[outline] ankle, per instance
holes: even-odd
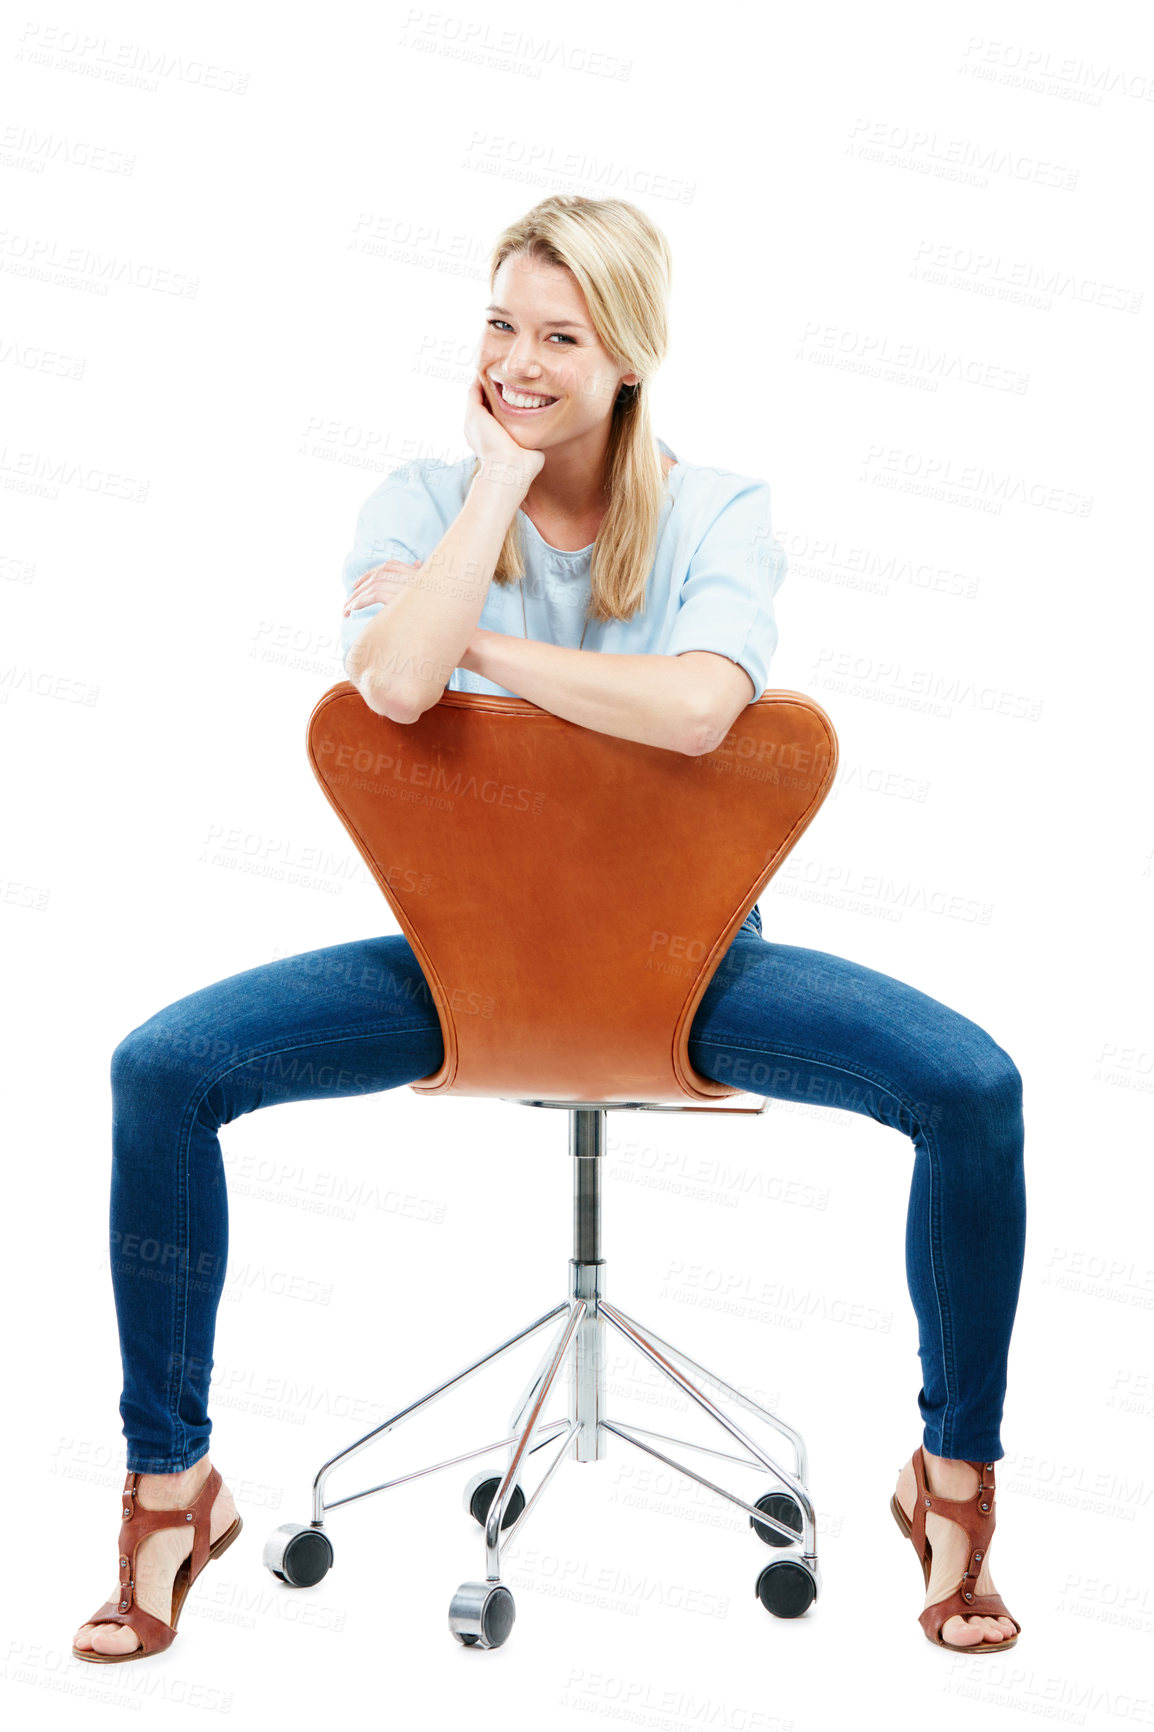
[[[977,1493],[982,1478],[966,1459],[940,1458],[923,1447],[923,1458],[928,1489],[937,1495],[955,1500],[960,1500],[972,1497]]]
[[[212,1470],[210,1460],[207,1453],[188,1468],[172,1474],[141,1474],[137,1486],[138,1494],[146,1504],[152,1502],[162,1502],[178,1505],[195,1497],[209,1477]]]

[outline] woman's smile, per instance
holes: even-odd
[[[492,380],[499,403],[506,412],[513,415],[534,415],[544,412],[556,404],[560,399],[538,391],[520,391],[497,380]]]

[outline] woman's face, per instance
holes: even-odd
[[[544,451],[594,432],[600,442],[621,385],[637,383],[637,373],[619,371],[595,334],[581,289],[569,270],[523,254],[505,259],[494,280],[492,304],[485,310],[485,325],[475,357],[491,411],[519,445]],[[505,401],[501,385],[519,397],[552,399],[545,407],[524,408]]]

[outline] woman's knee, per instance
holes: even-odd
[[[981,1104],[987,1111],[1010,1115],[1021,1112],[1023,1081],[1017,1066],[1005,1049],[983,1032],[981,1040],[965,1054],[960,1074],[968,1099]]]
[[[184,1083],[217,1070],[230,1053],[231,1044],[218,1028],[198,1027],[161,1011],[126,1034],[111,1053],[110,1078],[114,1094],[124,1094],[146,1083],[155,1085],[158,1080],[178,1078]]]
[[[972,1127],[990,1154],[1000,1151],[1015,1162],[1020,1162],[1023,1133],[1023,1078],[1012,1057],[984,1031],[975,1027],[970,1038],[957,1042],[946,1059],[935,1065],[933,1077],[925,1082],[925,1101],[919,1104],[918,1115],[927,1129],[937,1126]]]

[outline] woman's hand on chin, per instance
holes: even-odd
[[[528,481],[539,473],[544,463],[544,453],[521,446],[496,418],[489,406],[480,371],[474,373],[467,394],[464,433],[470,447],[492,473],[500,478],[503,465],[508,465],[512,478]]]

